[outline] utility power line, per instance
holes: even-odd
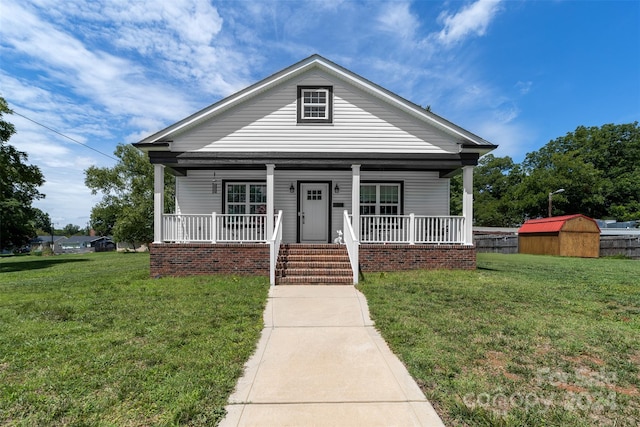
[[[115,161],[119,160],[105,153],[101,152],[101,151],[79,141],[59,131],[41,123],[22,114],[13,110],[13,113],[37,125],[42,127],[63,137],[71,141],[84,147],[100,154],[106,157]]]

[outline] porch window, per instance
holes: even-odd
[[[299,86],[298,89],[298,123],[332,123],[332,86],[321,87]]]
[[[385,183],[378,184],[363,184],[360,188],[360,215],[397,215],[401,213],[401,203],[400,198],[401,188],[401,184]]]
[[[226,183],[226,201],[225,212],[229,214],[266,214],[266,198],[267,193],[266,184],[260,183]]]

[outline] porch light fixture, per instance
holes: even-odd
[[[217,194],[218,191],[217,186],[217,181],[215,177],[215,171],[214,173],[214,178],[212,180],[212,194]]]
[[[290,193],[294,194],[293,193],[295,192],[295,188],[292,182],[289,188]]]
[[[340,191],[340,189],[338,183],[336,183],[334,189],[334,193],[338,194]]]

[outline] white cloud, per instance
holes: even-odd
[[[378,28],[401,38],[407,40],[413,39],[418,28],[419,22],[415,15],[411,13],[409,4],[404,2],[392,2],[384,5],[380,11],[377,17]]]
[[[116,144],[135,142],[192,113],[308,55],[317,52],[418,104],[431,105],[435,112],[457,122],[471,124],[469,129],[490,140],[496,134],[500,140],[516,133],[519,110],[515,103],[481,77],[472,54],[460,55],[455,46],[467,38],[484,34],[500,8],[498,2],[478,1],[456,10],[449,9],[440,15],[440,28],[434,20],[442,6],[433,3],[325,1],[289,2],[213,2],[209,0],[69,0],[62,2],[55,0],[1,0],[0,47],[4,59],[23,71],[18,78],[0,70],[0,91],[14,109],[112,156]],[[114,162],[23,120],[14,139],[42,169],[47,180],[45,205],[72,218],[82,206],[84,218],[99,198],[92,199],[84,185],[84,170],[88,165],[111,166]],[[66,199],[71,188],[89,203]],[[52,200],[65,200],[65,206],[50,204]],[[522,92],[528,89],[525,84],[515,87]],[[74,184],[65,187],[65,179]]]
[[[499,145],[499,148],[491,153],[497,156],[510,156],[517,162],[521,162],[526,153],[530,151],[530,145],[535,139],[534,133],[524,125],[520,123],[510,122],[506,123],[493,120],[484,120],[473,125],[473,129],[486,140]]]
[[[437,35],[437,40],[443,44],[448,46],[459,42],[471,35],[476,35],[480,36],[485,34],[487,28],[492,20],[500,9],[500,0],[477,0],[476,2],[466,6],[456,13],[443,12],[439,17],[439,21],[443,23],[444,27]]]
[[[80,174],[72,168],[43,168],[43,173],[46,179],[45,183],[40,189],[46,196],[45,198],[34,202],[34,206],[49,214],[56,228],[61,228],[70,223],[84,227],[89,220],[91,209],[100,201],[101,197],[97,195],[91,195],[90,191],[84,184],[84,177],[82,171]]]
[[[529,93],[533,85],[533,82],[529,81],[518,81],[515,86],[515,87],[521,95],[525,95]]]

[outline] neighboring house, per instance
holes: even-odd
[[[114,250],[116,246],[110,237],[92,236],[72,236],[60,244],[64,252],[76,252],[93,251],[98,252]]]
[[[31,250],[42,251],[46,247],[51,247],[51,243],[53,240],[53,252],[58,253],[62,252],[61,243],[68,239],[66,236],[58,236],[44,235],[42,236],[38,236],[30,242],[30,246]]]
[[[475,268],[475,251],[472,239],[472,208],[473,169],[482,155],[496,148],[493,144],[318,55],[313,55],[133,145],[147,153],[155,171],[154,242],[150,248],[152,276],[221,273],[270,274],[272,285],[282,280],[284,268],[293,262],[292,244],[307,244],[306,253],[327,251],[332,247],[348,251],[349,282],[358,283],[358,272],[422,268]],[[449,210],[450,176],[463,173],[463,216],[451,216]],[[165,167],[176,176],[176,213],[162,212]],[[316,281],[329,283],[328,274],[316,272]],[[341,237],[346,246],[329,245]]]

